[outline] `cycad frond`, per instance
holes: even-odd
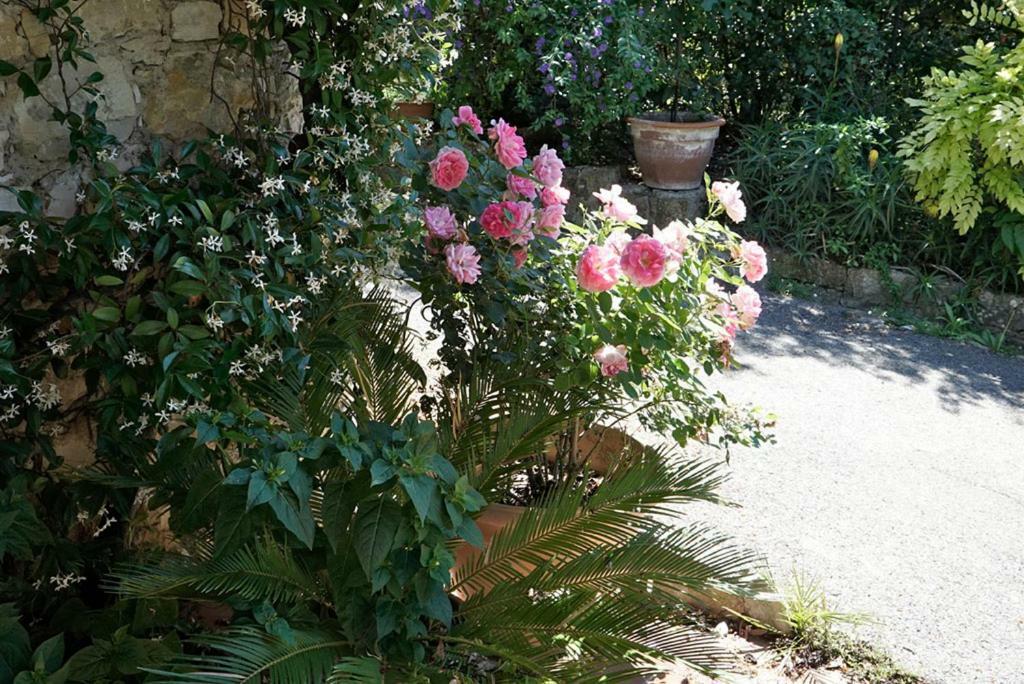
[[[594,495],[585,501],[586,485],[565,488],[542,505],[526,509],[517,521],[492,539],[486,550],[457,572],[454,578],[453,589],[473,593],[505,581],[510,581],[553,559],[570,559],[584,555],[599,547],[623,545],[640,535],[663,529],[656,516],[675,516],[674,506],[696,500],[718,501],[715,491],[722,479],[720,464],[699,460],[685,462],[668,460],[664,453],[654,450],[648,457],[612,471]]]
[[[205,635],[192,640],[200,649],[217,651],[219,655],[184,656],[175,660],[169,670],[153,670],[159,684],[223,684],[228,681],[243,684],[307,684],[324,681],[340,657],[350,655],[350,644],[339,634],[329,631],[294,631],[292,638],[287,641],[254,628],[240,627],[216,634]]]
[[[160,563],[126,568],[115,574],[116,590],[123,595],[138,598],[170,597],[181,598],[216,598],[236,596],[252,601],[266,600],[275,603],[293,603],[306,600],[325,600],[326,590],[288,549],[271,540],[264,540],[245,547],[223,558],[207,560],[179,556],[169,557]]]

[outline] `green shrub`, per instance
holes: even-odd
[[[960,70],[945,72],[937,68],[923,81],[924,89],[921,98],[909,100],[922,114],[918,127],[903,140],[899,154],[903,157],[918,199],[939,216],[951,216],[955,227],[962,235],[973,229],[984,212],[989,214],[993,225],[999,229],[1002,242],[1024,263],[1024,136],[1021,76],[1024,72],[1024,40],[1007,49],[979,40],[975,45],[964,47]],[[1002,16],[989,8],[975,9],[982,16],[1004,17],[1003,25],[1024,32],[1024,3],[1007,2]]]

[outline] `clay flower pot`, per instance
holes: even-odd
[[[658,112],[641,115],[628,119],[634,144],[635,155],[646,185],[654,189],[677,190],[695,189],[703,186],[703,175],[712,155],[719,130],[725,123],[724,119],[716,118],[707,121],[693,120],[692,116],[683,115],[679,121],[672,122],[668,112]]]
[[[392,114],[394,118],[416,119],[418,118],[431,120],[434,115],[434,103],[430,102],[395,102],[395,108]]]

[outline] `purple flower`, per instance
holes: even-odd
[[[610,14],[604,18],[604,21],[605,25],[611,25],[613,22],[613,18]]]
[[[550,70],[550,66],[546,63],[542,63],[540,67],[539,66],[538,71],[544,74],[548,74]]]
[[[543,49],[546,43],[546,39],[543,37],[539,37],[535,44],[535,51],[539,54]]]
[[[462,48],[464,43],[461,39],[456,39],[453,44],[456,49],[460,49]]]
[[[555,119],[553,123],[554,123],[555,127],[559,127],[563,126],[565,120],[561,117],[559,117]]]
[[[631,90],[633,89],[633,85],[632,81],[627,81],[624,85],[626,90]]]
[[[555,91],[556,90],[554,85],[550,83],[549,83],[544,86],[544,90],[547,95],[554,95]]]

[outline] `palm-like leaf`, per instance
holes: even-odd
[[[678,528],[671,523],[679,504],[695,500],[717,501],[714,491],[721,480],[719,467],[700,461],[671,461],[663,454],[651,454],[613,471],[589,500],[584,486],[568,487],[538,507],[524,511],[516,522],[494,536],[486,551],[468,562],[455,576],[452,588],[469,597],[459,611],[460,621],[452,630],[453,648],[485,642],[493,649],[530,662],[526,670],[540,671],[563,681],[588,681],[594,678],[624,679],[663,670],[665,662],[681,662],[706,671],[722,664],[714,639],[689,628],[687,611],[681,607],[686,593],[699,594],[710,586],[738,592],[757,590],[757,558],[697,525]]]
[[[115,574],[117,582],[116,590],[125,596],[137,598],[203,598],[212,599],[236,596],[252,601],[267,600],[273,602],[295,603],[300,601],[325,599],[327,592],[322,585],[287,548],[269,539],[248,545],[222,558],[205,560],[201,558],[177,556],[166,557],[159,563],[125,568]]]
[[[216,634],[197,637],[193,642],[201,648],[216,651],[217,655],[185,656],[176,660],[169,670],[154,671],[159,683],[222,684],[233,681],[242,684],[307,684],[324,681],[340,657],[350,655],[350,644],[338,633],[324,629],[313,631],[295,631],[292,638],[287,641],[254,628],[240,627]]]

